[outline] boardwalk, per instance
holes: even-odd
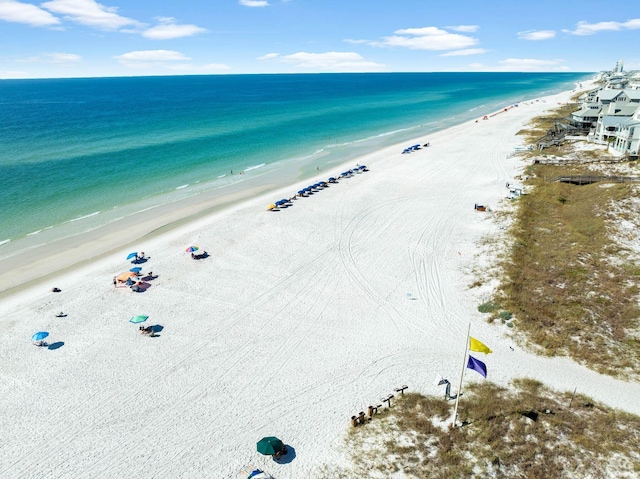
[[[571,176],[559,176],[552,181],[575,184],[576,185],[584,185],[598,182],[621,183],[640,182],[640,177],[611,176],[576,175]]]

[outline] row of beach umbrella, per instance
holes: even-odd
[[[294,197],[287,199],[282,199],[268,205],[267,210],[274,210],[280,207],[285,207],[291,204],[293,199],[297,197],[305,197],[309,194],[328,187],[330,183],[337,183],[337,177],[330,177],[325,181],[321,181],[300,190],[297,193]],[[358,165],[356,168],[340,173],[339,178],[346,178],[351,176],[355,173],[359,173],[369,171],[365,165]]]

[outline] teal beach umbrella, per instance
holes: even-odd
[[[41,341],[50,335],[48,334],[50,333],[43,331],[39,331],[41,332],[36,332],[36,333],[32,335],[32,340],[35,341]]]
[[[135,316],[130,319],[130,322],[135,324],[143,322],[147,320],[148,318],[148,316],[144,315],[139,315]]]
[[[284,444],[279,438],[271,436],[262,438],[257,444],[257,451],[264,455],[274,455],[284,449]]]

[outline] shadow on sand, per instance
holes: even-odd
[[[279,464],[287,464],[291,462],[295,459],[296,455],[296,451],[293,447],[289,445],[285,445],[287,450],[287,453],[277,458],[273,455],[273,460]]]
[[[61,348],[65,343],[61,341],[59,341],[49,345],[48,348],[50,350],[55,350]]]

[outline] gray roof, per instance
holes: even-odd
[[[606,89],[599,92],[598,97],[601,101],[610,101],[617,96],[621,94],[624,90]]]
[[[627,96],[632,100],[640,100],[640,90],[638,89],[625,89],[624,91]]]
[[[603,112],[603,116],[620,116],[618,117],[632,116],[640,107],[640,105],[636,104],[631,105],[617,106],[613,110],[620,110],[615,112],[607,113]]]
[[[596,109],[592,109],[587,106],[583,106],[580,110],[577,111],[572,113],[572,116],[577,117],[596,117],[600,114],[601,110],[601,108]]]
[[[605,116],[602,120],[602,125],[605,127],[619,126],[625,119],[628,119],[628,117],[610,116]]]
[[[636,89],[625,89],[623,90],[609,89],[599,91],[598,97],[600,101],[610,101],[622,94],[626,96],[631,100],[640,100],[640,90]]]
[[[602,121],[603,126],[607,127],[616,126],[622,124],[626,124],[628,121],[634,119],[630,116],[615,116],[609,115],[611,116],[603,116]]]
[[[640,126],[640,119],[635,119],[632,117],[621,122],[620,125],[622,125],[627,128],[633,126]]]

